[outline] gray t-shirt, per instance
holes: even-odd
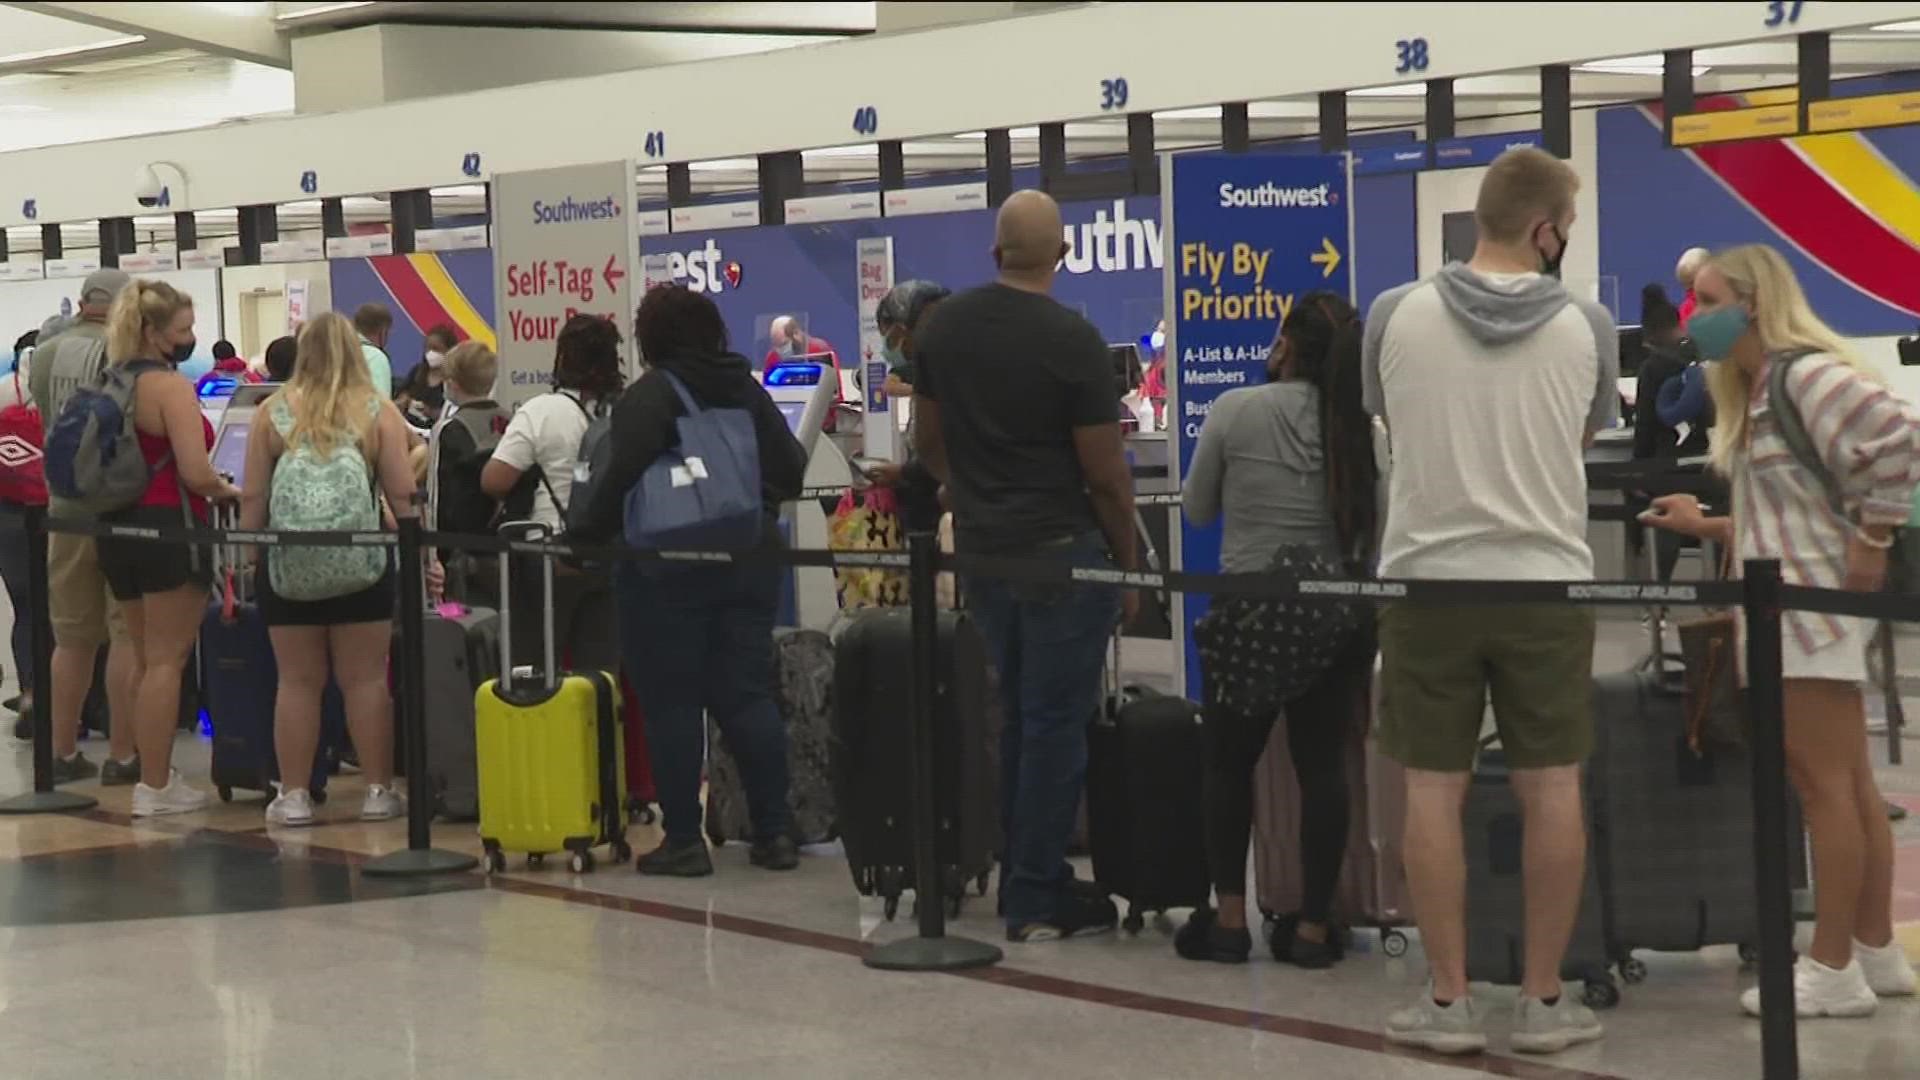
[[[1215,401],[1201,429],[1199,441],[1183,482],[1182,499],[1185,513],[1195,524],[1206,525],[1224,516],[1221,563],[1225,572],[1264,571],[1282,545],[1307,545],[1334,559],[1341,555],[1337,530],[1328,504],[1318,392],[1312,384],[1298,380],[1230,390]]]

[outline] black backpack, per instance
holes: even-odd
[[[511,413],[491,401],[470,403],[457,409],[442,428],[438,470],[438,490],[436,508],[436,527],[443,532],[488,534],[499,513],[499,504],[481,489],[480,476],[505,431]]]

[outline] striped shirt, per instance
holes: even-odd
[[[1904,525],[1910,517],[1915,486],[1920,484],[1920,414],[1870,376],[1826,354],[1812,354],[1793,362],[1785,383],[1788,395],[1797,406],[1810,439],[1841,488],[1847,513],[1860,525]],[[1754,378],[1748,409],[1748,444],[1734,456],[1732,491],[1737,553],[1740,559],[1779,559],[1786,583],[1839,589],[1846,574],[1846,553],[1854,525],[1835,514],[1820,479],[1796,460],[1776,424],[1769,398],[1769,378],[1765,369]],[[1785,613],[1784,627],[1808,654],[1836,642],[1845,634],[1841,621],[1834,615],[1799,611]]]

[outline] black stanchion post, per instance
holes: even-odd
[[[51,654],[53,649],[49,602],[47,509],[31,506],[24,514],[28,545],[30,612],[15,612],[15,617],[32,619],[33,670],[31,675],[34,716],[33,753],[33,791],[0,801],[0,814],[23,814],[79,811],[97,806],[96,798],[56,790],[53,783]],[[130,718],[114,718],[119,722],[130,722]]]
[[[375,859],[363,865],[363,873],[374,876],[412,876],[465,871],[475,868],[479,861],[474,856],[431,848],[431,821],[434,811],[433,787],[428,775],[425,714],[423,634],[425,625],[422,530],[418,515],[399,519],[398,572],[400,627],[399,679],[401,715],[397,719],[404,731],[409,795],[407,848]]]
[[[912,806],[913,844],[919,934],[874,948],[863,957],[866,966],[883,970],[926,971],[957,970],[991,965],[1002,959],[1002,950],[990,944],[946,935],[944,875],[939,859],[935,797],[935,744],[936,702],[940,692],[938,681],[938,616],[935,581],[938,550],[935,533],[917,531],[909,536],[909,577],[912,626],[912,682],[909,748],[913,773]]]
[[[1799,1073],[1796,1013],[1793,982],[1793,905],[1789,863],[1787,783],[1784,741],[1784,710],[1781,652],[1781,564],[1770,559],[1745,562],[1743,603],[1751,728],[1756,874],[1759,926],[1759,972],[1764,1080],[1797,1080]]]

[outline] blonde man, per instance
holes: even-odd
[[[1594,560],[1585,538],[1587,494],[1582,450],[1594,433],[1617,420],[1617,338],[1612,318],[1598,306],[1573,296],[1556,280],[1575,218],[1576,175],[1566,163],[1530,147],[1506,152],[1488,169],[1475,206],[1478,242],[1472,260],[1381,295],[1366,321],[1362,363],[1367,405],[1389,428],[1394,456],[1380,574],[1393,579],[1591,580]],[[1383,694],[1380,741],[1384,751],[1407,767],[1406,871],[1431,969],[1430,991],[1388,1020],[1389,1040],[1444,1053],[1471,1053],[1486,1047],[1484,1028],[1468,993],[1463,812],[1487,700],[1491,700],[1525,825],[1525,977],[1514,1015],[1512,1045],[1518,1052],[1551,1053],[1601,1036],[1596,1016],[1562,993],[1560,971],[1581,899],[1586,848],[1579,771],[1591,750],[1592,612],[1568,605],[1462,608],[1395,603],[1380,613]]]

